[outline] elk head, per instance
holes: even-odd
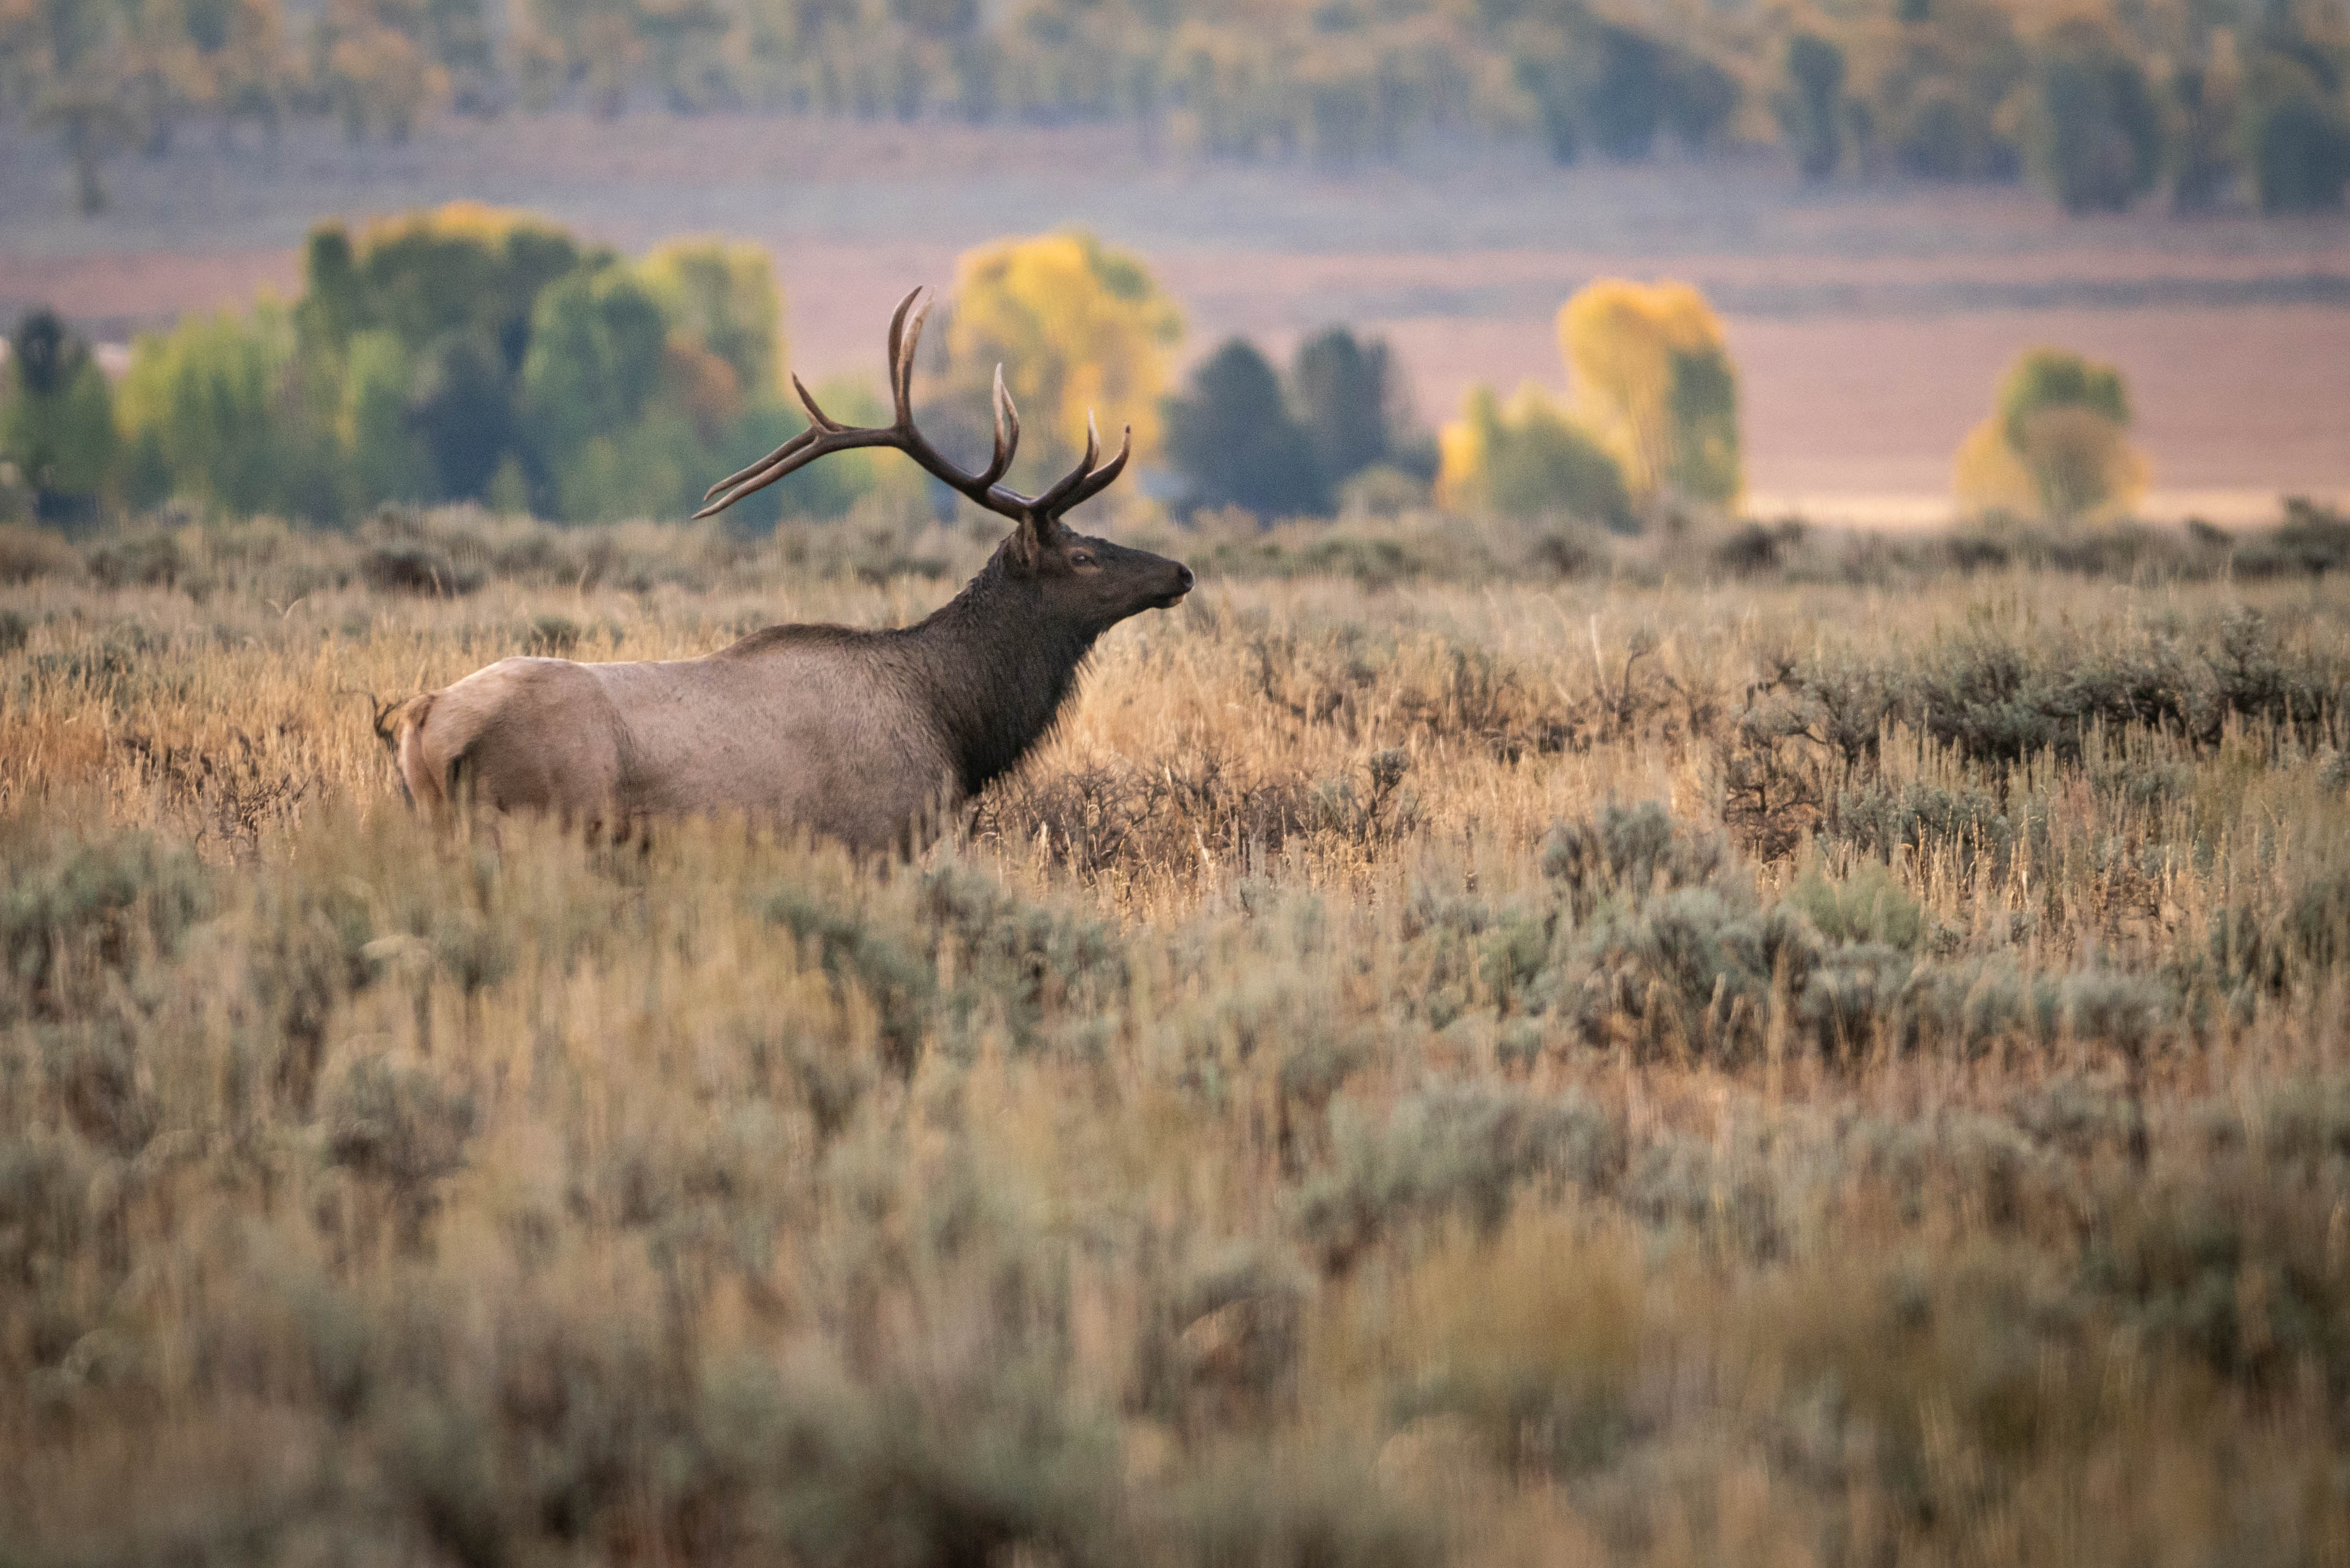
[[[1066,513],[1107,487],[1121,473],[1131,453],[1130,426],[1124,433],[1118,453],[1099,467],[1100,438],[1089,414],[1085,452],[1075,469],[1037,496],[1022,495],[999,483],[1013,462],[1021,431],[1018,414],[997,366],[993,389],[994,451],[983,472],[969,473],[940,452],[914,426],[910,391],[917,347],[930,307],[918,287],[900,302],[890,322],[888,348],[895,419],[889,427],[847,427],[827,417],[795,374],[791,383],[813,421],[810,428],[754,463],[710,487],[697,519],[708,517],[830,452],[881,446],[903,452],[936,478],[980,506],[1014,520],[1015,528],[999,548],[993,565],[1007,579],[1032,587],[1045,613],[1096,634],[1144,609],[1171,607],[1193,587],[1193,574],[1182,563],[1074,532],[1062,520]]]

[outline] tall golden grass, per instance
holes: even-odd
[[[1232,570],[1105,639],[1063,732],[958,834],[911,865],[876,866],[733,824],[669,825],[619,848],[525,823],[442,837],[402,809],[369,705],[525,649],[622,659],[690,655],[779,618],[902,623],[943,599],[984,543],[962,534],[747,546],[675,529],[567,535],[457,517],[359,541],[228,526],[74,546],[15,534],[0,556],[0,1563],[722,1562],[826,1563],[2294,1563],[2350,1562],[2350,1075],[2341,1061],[2350,949],[2350,604],[2334,577],[2274,581],[1908,564],[1875,580],[1676,545],[1592,572],[1542,545],[1513,566],[1432,573],[1376,541],[1267,576]],[[1273,546],[1207,539],[1197,553],[1243,564]]]

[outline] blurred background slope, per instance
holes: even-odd
[[[2341,427],[2350,405],[2348,21],[2340,4],[2054,6],[1928,0],[1821,8],[1528,4],[969,4],[917,0],[9,0],[0,17],[0,313],[52,305],[106,358],[137,332],[301,284],[300,246],[310,224],[470,199],[524,208],[632,255],[676,235],[723,232],[766,247],[785,290],[794,369],[871,379],[872,324],[906,286],[951,279],[959,254],[1002,236],[1079,225],[1144,258],[1184,319],[1176,371],[1244,334],[1278,359],[1334,322],[1388,343],[1424,422],[1451,418],[1473,387],[1563,379],[1551,317],[1578,286],[1611,275],[1688,279],[1716,308],[1741,379],[1747,492],[1758,505],[1899,521],[1948,498],[1953,452],[2017,354],[2058,344],[2124,370],[2158,514],[2272,514],[2275,493],[2350,488]]]

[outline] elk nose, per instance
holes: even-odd
[[[1178,570],[1180,590],[1184,592],[1190,591],[1194,585],[1195,579],[1194,575],[1189,566],[1179,564]]]

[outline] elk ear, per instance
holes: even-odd
[[[1027,566],[1040,565],[1066,528],[1056,514],[1039,511],[1030,511],[1024,518],[1014,534],[1014,547]]]

